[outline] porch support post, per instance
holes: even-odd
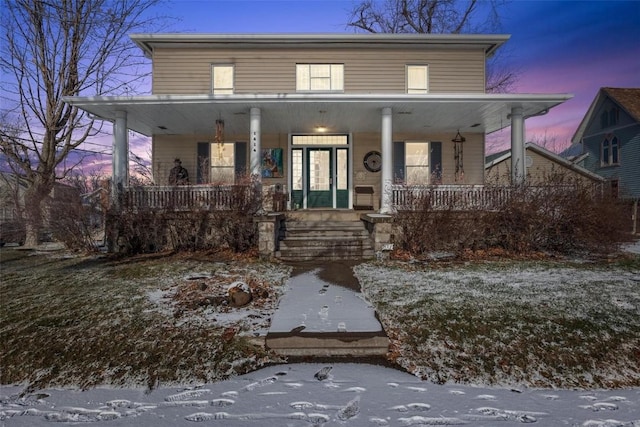
[[[261,110],[258,108],[251,108],[250,113],[250,163],[251,179],[261,183]]]
[[[112,183],[112,203],[119,207],[124,188],[128,183],[129,170],[128,169],[128,155],[129,147],[127,127],[127,115],[126,111],[116,111],[115,118],[113,125],[113,146],[112,169],[112,174],[113,178]]]
[[[521,185],[525,183],[526,177],[526,168],[525,147],[524,143],[525,137],[524,120],[522,107],[512,107],[510,116],[511,122],[511,173],[512,185]]]
[[[381,200],[380,213],[386,214],[391,213],[393,208],[392,203],[391,185],[393,181],[392,144],[392,110],[389,106],[382,109],[381,136],[381,155],[382,159],[381,178]]]

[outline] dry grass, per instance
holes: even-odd
[[[357,267],[356,272],[369,301],[373,303],[392,342],[391,359],[418,376],[438,383],[451,382],[573,388],[611,388],[640,386],[640,257],[601,264],[580,264],[524,261],[426,264],[397,263],[392,265],[370,264]]]
[[[214,381],[255,369],[278,358],[250,342],[246,337],[234,334],[228,335],[228,327],[211,323],[195,327],[175,318],[170,311],[158,310],[148,296],[150,290],[180,285],[188,273],[198,271],[229,278],[228,259],[215,259],[216,255],[164,255],[145,256],[119,260],[92,257],[63,257],[61,253],[49,254],[3,249],[1,253],[2,282],[0,286],[2,309],[0,320],[0,360],[2,384],[24,384],[27,390],[53,386],[77,386],[85,388],[101,384],[120,386],[131,385],[154,387],[159,383],[188,383]],[[264,281],[274,278],[270,285],[277,289],[283,281],[268,273],[280,269],[282,275],[288,274],[281,267],[234,259],[233,264],[237,270],[234,280],[242,280],[242,271],[252,274],[263,272]]]

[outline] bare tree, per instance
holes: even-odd
[[[4,75],[2,83],[3,120],[0,124],[0,150],[28,183],[25,198],[26,245],[32,246],[38,243],[38,233],[42,223],[43,204],[57,180],[64,178],[74,167],[65,162],[71,152],[100,131],[100,125],[77,108],[63,102],[64,96],[91,95],[118,95],[135,90],[148,74],[148,63],[127,38],[128,33],[144,30],[158,23],[157,18],[145,14],[161,0],[0,0],[2,11],[2,45],[0,59],[0,68]]]
[[[504,4],[504,0],[364,0],[351,10],[351,17],[347,26],[359,31],[374,33],[409,33],[442,34],[478,33],[495,32],[500,24],[499,8]],[[490,93],[508,92],[517,80],[517,72],[504,66],[501,56],[505,50],[501,49],[489,59],[487,74],[486,91]]]

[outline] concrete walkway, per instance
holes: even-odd
[[[324,264],[297,264],[292,275],[285,285],[285,292],[272,319],[271,326],[266,337],[266,346],[282,355],[293,356],[380,356],[386,354],[389,342],[373,308],[363,299],[358,282],[352,271],[352,263],[336,261],[331,261]]]

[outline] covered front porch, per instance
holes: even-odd
[[[233,149],[236,175],[241,171],[264,190],[278,195],[275,211],[313,208],[312,192],[325,190],[326,202],[318,208],[355,209],[360,203],[356,188],[371,188],[373,203],[366,203],[379,213],[392,213],[402,201],[409,187],[444,184],[443,193],[461,193],[464,186],[483,186],[485,135],[511,125],[512,179],[514,183],[522,183],[526,175],[524,155],[524,125],[526,118],[542,114],[568,99],[571,95],[493,94],[431,94],[427,95],[309,94],[239,95],[156,95],[136,97],[72,97],[67,101],[114,125],[113,163],[114,201],[125,201],[143,206],[159,206],[181,196],[183,206],[224,206],[224,186],[240,182],[214,182],[212,176],[214,153],[229,147]],[[154,179],[158,185],[143,190],[129,188],[128,133],[129,129],[152,137]],[[191,171],[192,183],[189,190],[163,187],[169,164],[178,156]],[[265,150],[281,150],[282,169],[272,176],[265,172]],[[423,154],[411,158],[409,144],[417,145]],[[325,143],[328,137],[343,137],[344,142]],[[199,171],[204,159],[208,162],[205,174]],[[297,145],[298,135],[303,142]]]

